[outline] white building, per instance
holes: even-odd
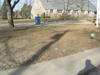
[[[63,0],[34,0],[33,6],[31,11],[32,17],[33,18],[34,18],[38,15],[37,14],[40,16],[43,16],[45,12],[46,17],[47,16],[54,17],[58,17],[63,14],[61,13],[64,13],[64,7],[65,5],[65,10],[67,10],[67,3],[64,3]],[[97,10],[91,2],[88,2],[90,3],[86,3],[83,7],[82,10],[76,5],[74,3],[69,5],[68,7],[68,11],[67,11],[69,15],[72,15],[73,11],[74,12],[74,16],[77,16],[75,17],[80,16],[80,12],[81,13],[90,17],[94,17],[95,16],[95,12],[97,12]],[[72,1],[74,0],[69,0]],[[81,6],[80,3],[79,5]],[[89,5],[89,9],[88,7]],[[89,15],[88,13],[89,11]],[[74,11],[73,10],[74,8]]]

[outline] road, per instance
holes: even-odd
[[[60,21],[56,22],[44,22],[39,25],[56,25],[69,24],[93,24],[93,22],[91,21]],[[15,26],[19,27],[28,26],[38,26],[34,23],[17,23],[19,24],[15,24]],[[0,24],[0,29],[3,28],[7,28],[8,26],[8,24]]]

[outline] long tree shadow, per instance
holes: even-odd
[[[43,53],[55,43],[59,40],[60,40],[61,37],[69,31],[70,30],[66,30],[64,33],[55,35],[56,36],[51,37],[51,39],[56,39],[52,42],[51,42],[38,51],[38,52],[25,62],[19,65],[21,66],[19,67],[32,64],[35,60],[41,56],[42,54]],[[22,73],[25,69],[28,69],[26,68],[22,69],[23,70],[18,69],[16,70],[12,73],[9,75],[18,75]]]
[[[6,48],[1,51],[0,52],[1,53],[5,52],[7,54],[1,57],[3,58],[0,58],[0,62],[2,62],[9,66],[10,66],[7,61],[6,63],[4,60],[1,60],[7,57],[8,57],[8,61],[12,62],[16,64],[18,63],[13,59],[12,55],[12,51],[11,53],[8,43],[8,39],[9,40],[13,37],[9,36],[8,37],[4,37],[0,38],[0,39],[4,39],[4,40],[0,42],[0,43],[4,43],[5,47]],[[1,68],[4,69],[4,67]]]
[[[13,55],[17,52],[13,51],[13,52],[9,49],[12,49],[8,46],[11,44],[8,43],[10,39],[11,40],[13,38],[23,36],[21,35],[26,35],[27,31],[29,33],[30,32],[29,29],[31,30],[36,28],[37,27],[32,28],[28,27],[19,27],[21,28],[18,27],[16,28],[12,28],[14,29],[10,28],[6,29],[5,27],[5,29],[1,29],[0,32],[0,70],[10,69],[9,68],[9,67],[13,68],[15,66],[11,66],[12,63],[17,65],[18,67],[19,65],[18,61],[17,63],[16,61],[13,57]],[[33,31],[34,33],[34,30]],[[3,45],[2,46],[2,44],[3,44]],[[5,59],[6,59],[6,60],[5,61]],[[9,64],[9,62],[10,62],[10,63]],[[2,63],[3,63],[3,64],[2,65]]]
[[[20,62],[16,61],[16,58],[14,58],[14,54],[15,54],[20,51],[20,49],[16,51],[17,50],[12,50],[13,48],[11,44],[8,42],[12,40],[11,39],[18,37],[23,36],[27,34],[30,34],[32,32],[44,30],[48,29],[48,27],[36,27],[37,26],[32,27],[34,26],[30,27],[16,27],[12,29],[12,28],[5,29],[7,28],[3,29],[0,29],[0,70],[3,70],[16,67],[20,65],[21,67]],[[54,27],[49,27],[50,28],[52,29]],[[13,66],[15,63],[17,65]],[[10,64],[14,64],[12,65]]]

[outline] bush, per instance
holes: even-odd
[[[46,22],[52,22],[60,20],[57,18],[53,19],[55,18],[50,18],[44,19],[45,18],[41,19],[41,21]]]
[[[50,16],[51,18],[55,18],[56,17],[57,18],[58,17],[57,14],[51,14]]]
[[[13,20],[21,19],[23,18],[13,18]]]
[[[7,17],[3,17],[2,20],[7,20]]]
[[[64,13],[58,17],[60,17],[60,20],[72,20],[72,16],[67,14],[64,14]]]
[[[45,19],[46,18],[50,18],[50,16],[45,16]],[[42,17],[40,18],[44,18],[44,17]]]

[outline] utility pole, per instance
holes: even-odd
[[[99,12],[98,14],[99,10],[98,12],[99,8],[99,4],[98,3],[100,1],[97,0],[97,15],[96,23],[96,27],[100,27],[98,25],[98,20]]]
[[[89,16],[89,0],[88,1],[88,18]]]

